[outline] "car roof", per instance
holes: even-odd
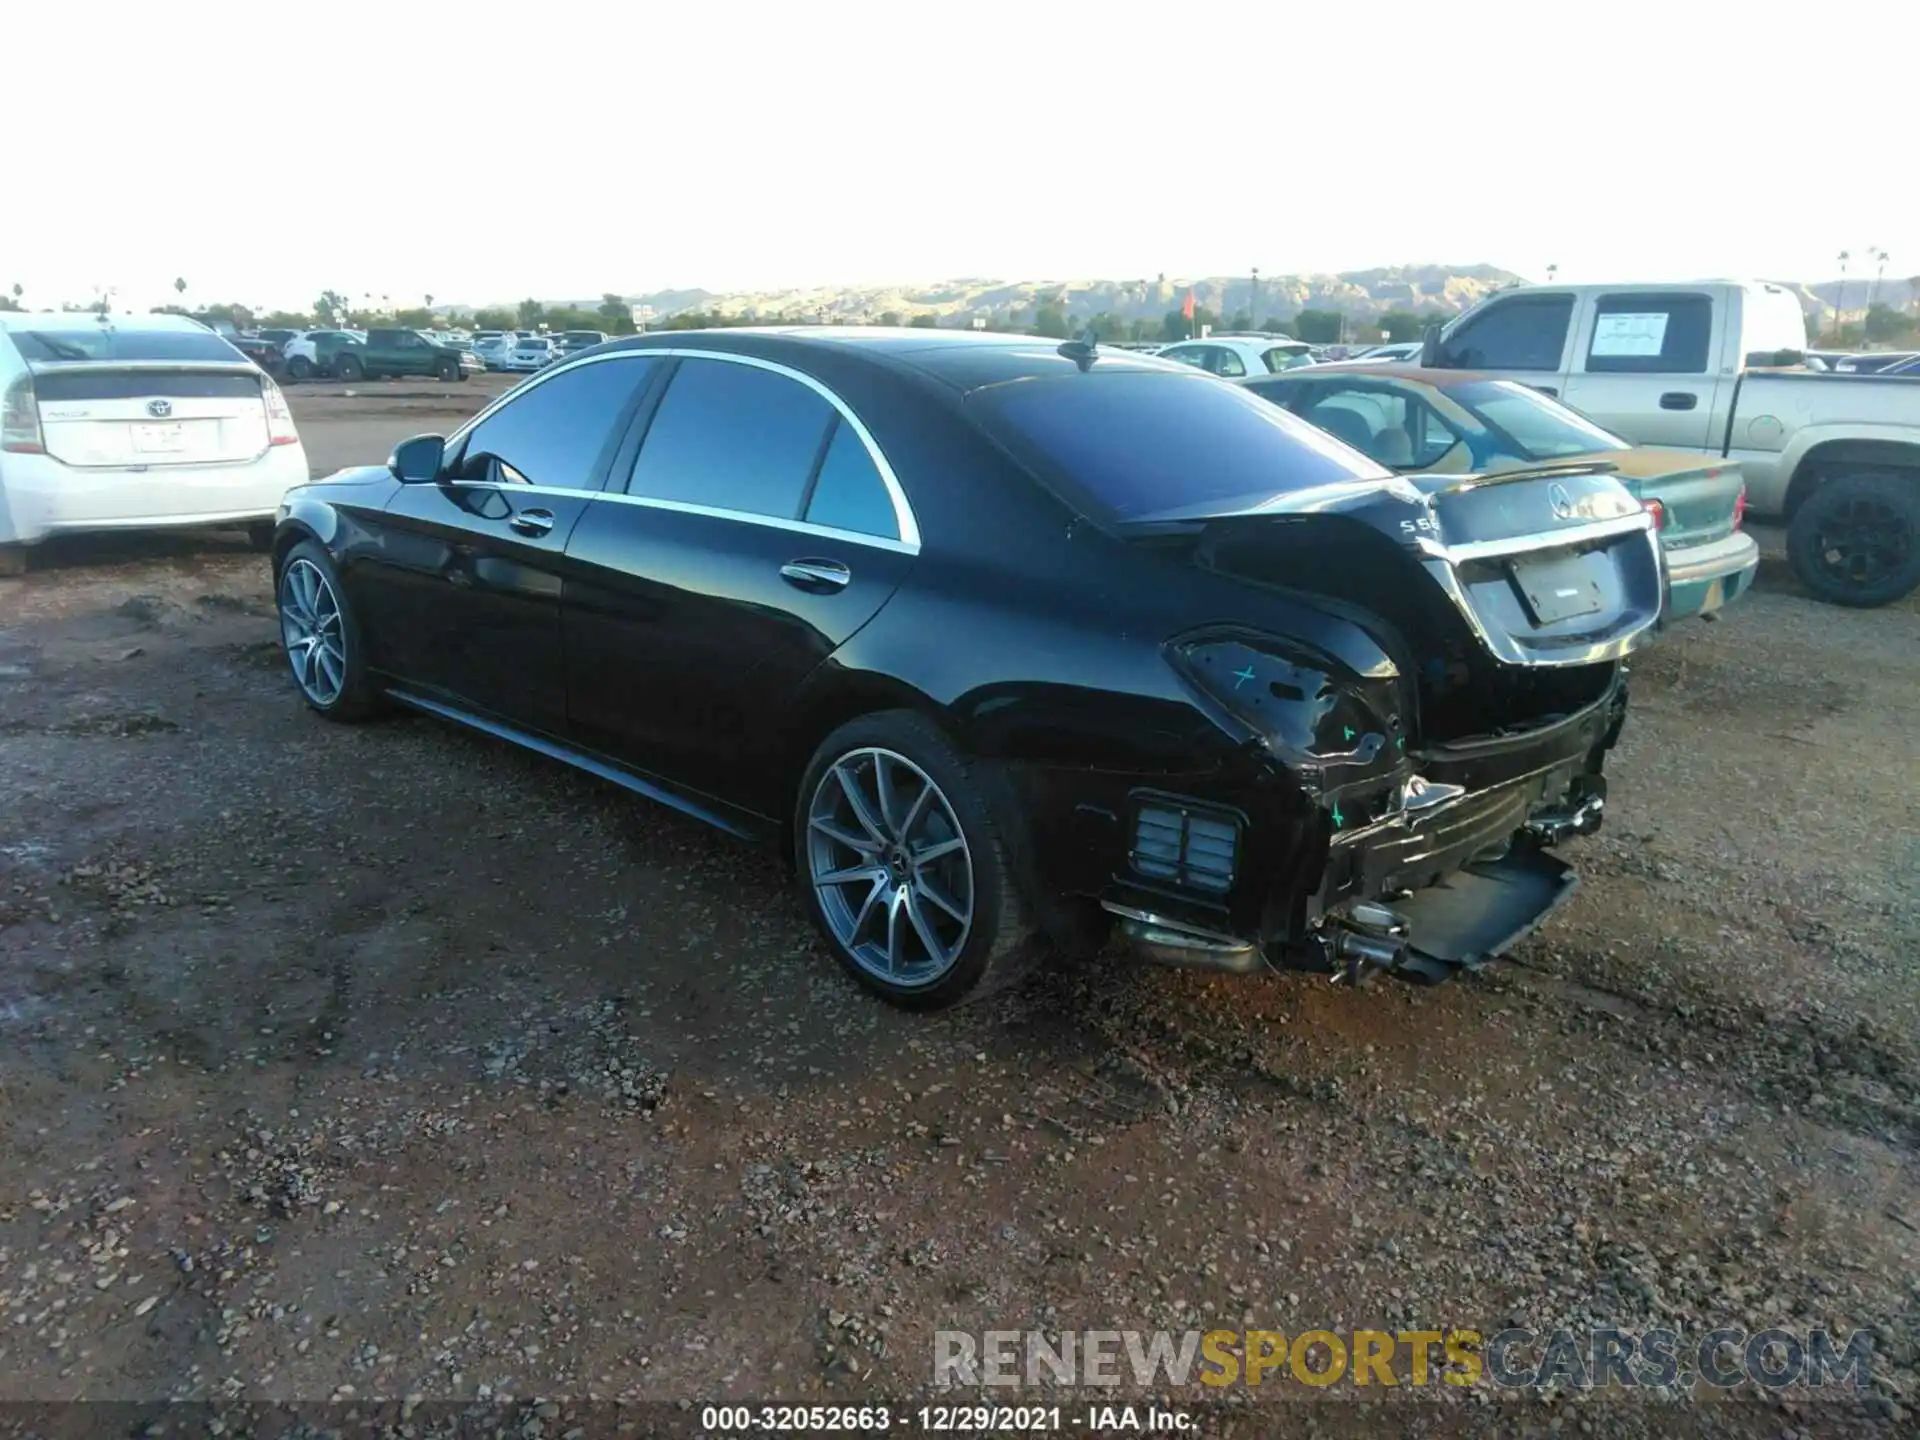
[[[769,326],[677,331],[654,331],[612,342],[619,349],[651,349],[683,346],[774,359],[803,360],[809,352],[861,358],[891,370],[919,372],[963,392],[1006,381],[1078,373],[1079,362],[1061,353],[1059,339],[992,332],[856,326]],[[1100,372],[1132,371],[1193,375],[1198,373],[1189,365],[1118,347],[1096,346],[1094,366]]]
[[[111,314],[103,317],[92,311],[0,311],[0,331],[61,329],[70,331],[77,328],[102,327],[135,332],[160,333],[199,332],[212,333],[211,328],[187,316],[171,314]]]
[[[1299,348],[1310,348],[1306,343],[1284,335],[1236,334],[1215,334],[1166,343],[1163,348],[1169,349],[1184,345],[1229,344],[1260,348],[1272,348],[1276,346]]]
[[[1452,384],[1507,378],[1470,370],[1427,368],[1402,362],[1368,363],[1362,358],[1349,361],[1329,362],[1282,372],[1278,375],[1246,377],[1251,380],[1304,379],[1343,374],[1363,378],[1395,378],[1443,389]]]

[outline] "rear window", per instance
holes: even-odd
[[[602,338],[597,332],[566,332],[565,338],[571,341],[590,343],[598,343]]]
[[[243,358],[230,343],[210,332],[125,330],[105,326],[12,330],[7,333],[28,362],[103,361],[107,362],[170,361],[236,362]]]
[[[1517,443],[1524,457],[1534,460],[1554,460],[1606,450],[1629,448],[1629,442],[1599,427],[1574,411],[1524,385],[1510,381],[1475,381],[1443,386],[1443,393],[1495,430]]]
[[[979,391],[972,400],[988,430],[1027,460],[1072,503],[1093,515],[1119,520],[1174,513],[1201,515],[1252,506],[1275,495],[1337,482],[1388,478],[1391,472],[1301,420],[1239,387],[1201,377],[1162,372],[1095,373],[1089,375],[1011,383]]]

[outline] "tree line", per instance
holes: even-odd
[[[293,329],[359,329],[380,325],[419,329],[598,331],[616,335],[632,334],[636,329],[628,302],[616,292],[605,292],[596,307],[548,305],[529,297],[514,307],[484,307],[435,313],[431,293],[417,306],[394,307],[389,296],[363,295],[357,302],[346,293],[328,289],[306,311],[262,310],[231,302],[209,303],[192,310],[181,304],[156,307],[156,311],[193,314],[244,330],[259,327]],[[1176,308],[1159,317],[1127,317],[1111,312],[1076,318],[1058,304],[1045,303],[996,315],[990,323],[993,330],[1064,339],[1091,329],[1100,340],[1112,343],[1162,343],[1187,339],[1205,330],[1264,331],[1318,344],[1376,338],[1383,330],[1391,340],[1415,339],[1444,316],[1393,309],[1377,317],[1357,318],[1336,310],[1304,309],[1290,317],[1269,316],[1257,327],[1245,308],[1223,319],[1209,307],[1198,306],[1191,320]],[[939,316],[888,311],[862,321],[807,315],[746,316],[715,311],[685,311],[659,321],[651,328],[673,330],[733,327],[769,323],[822,323],[941,328]],[[9,293],[0,291],[0,310],[22,310],[23,288],[16,282]],[[107,312],[111,300],[103,296],[88,304],[63,303],[62,310]],[[173,284],[183,301],[188,285],[182,277]]]

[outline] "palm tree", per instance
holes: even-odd
[[[1840,276],[1835,305],[1835,339],[1838,344],[1844,326],[1844,302],[1847,268],[1851,253],[1844,249],[1838,255]]]
[[[1546,268],[1547,275],[1549,284],[1554,283],[1559,268],[1557,263],[1549,263]]]
[[[1870,247],[1869,255],[1876,263],[1876,270],[1868,292],[1867,309],[1870,313],[1874,304],[1889,255],[1884,248]]]
[[[176,277],[173,283],[173,287],[178,295],[183,299],[185,291],[188,287],[188,281],[183,277]]]

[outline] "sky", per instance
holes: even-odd
[[[0,288],[20,284],[29,307],[115,291],[117,308],[162,302],[183,276],[189,302],[306,309],[321,290],[475,304],[699,287],[719,292],[954,279],[1064,280],[1326,272],[1400,263],[1497,264],[1535,279],[1622,281],[1748,276],[1807,281],[1835,276],[1837,252],[1887,248],[1890,275],[1920,274],[1920,200],[1905,129],[1876,140],[1856,102],[1911,108],[1912,23],[1904,5],[1776,0],[1769,6],[1626,0],[1158,4],[904,0],[891,4],[574,0],[272,4],[185,0],[166,5],[18,5],[0,30],[8,143],[0,190]]]

